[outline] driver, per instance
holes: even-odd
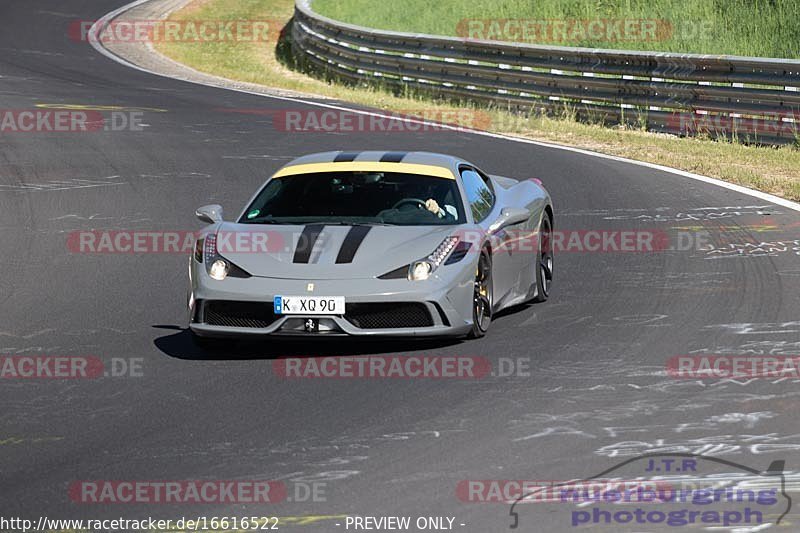
[[[436,215],[440,218],[449,219],[455,219],[454,207],[445,204],[445,208],[440,207],[437,201],[433,198],[428,198],[425,203],[425,207],[431,212]]]
[[[447,186],[440,185],[435,185],[427,186],[427,195],[423,196],[419,196],[419,198],[424,198],[427,196],[428,198],[425,202],[426,209],[440,218],[450,220],[456,219],[458,214],[456,208],[444,202],[440,205],[436,198],[443,199],[447,196],[448,190]]]

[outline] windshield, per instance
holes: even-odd
[[[344,224],[433,225],[450,225],[464,223],[465,217],[456,180],[423,175],[391,172],[357,172],[349,171],[303,174],[286,176],[270,180],[247,209],[239,222],[255,224],[307,224],[311,223]]]

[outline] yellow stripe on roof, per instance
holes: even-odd
[[[405,163],[397,163],[373,161],[360,161],[358,162],[342,162],[314,163],[295,165],[284,167],[274,174],[273,178],[312,173],[339,172],[395,172],[422,175],[451,179],[456,178],[450,169],[441,166]]]

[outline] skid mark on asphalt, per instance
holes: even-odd
[[[0,353],[23,353],[38,352],[42,354],[54,353],[65,349],[65,345],[58,343],[58,339],[48,339],[52,344],[44,344],[45,340],[38,340],[33,342],[42,342],[42,344],[33,345],[24,342],[42,336],[55,336],[64,335],[75,338],[66,348],[69,353],[77,349],[85,350],[90,348],[94,349],[100,347],[98,343],[92,341],[89,337],[97,335],[105,335],[109,333],[128,336],[141,333],[140,331],[111,327],[103,327],[90,329],[62,330],[52,328],[48,328],[28,333],[20,333],[9,331],[0,331],[0,342],[7,343],[7,345],[0,347]],[[9,344],[15,342],[19,344]]]
[[[568,427],[557,426],[555,427],[549,427],[539,432],[521,437],[512,439],[512,442],[519,442],[549,436],[564,436],[575,437],[596,438],[595,436],[577,429]]]
[[[54,11],[46,10],[40,10],[36,13],[50,15],[58,17],[76,19],[80,18],[80,15],[71,13],[66,13]]]
[[[692,272],[666,273],[655,277],[651,271],[631,271],[626,273],[625,279],[618,279],[614,281],[615,285],[621,286],[625,288],[637,288],[662,291],[720,292],[725,291],[740,290],[739,286],[735,284],[735,274],[731,272]]]
[[[743,473],[721,473],[704,476],[692,476],[688,477],[680,476],[660,476],[656,479],[667,481],[673,480],[677,483],[684,483],[704,486],[710,482],[715,484],[715,488],[723,488],[727,486],[734,488],[744,488],[757,489],[761,487],[770,487],[772,484],[761,475],[755,476]],[[800,492],[800,472],[788,470],[783,472],[786,492]]]
[[[796,452],[800,451],[800,434],[782,436],[776,432],[762,435],[750,434],[730,434],[707,436],[684,440],[678,439],[658,438],[639,441],[623,441],[598,448],[594,454],[609,457],[624,457],[637,456],[650,453],[690,453],[698,455],[711,455],[716,456],[732,454],[749,453],[756,455],[776,453]]]
[[[738,356],[779,356],[796,357],[800,352],[800,341],[772,340],[756,340],[734,345],[717,345],[688,351],[687,354]],[[770,385],[791,385],[800,383],[800,379],[789,376],[770,378],[759,377],[725,378],[697,382],[709,388],[726,388],[727,385],[742,386],[761,384]],[[793,328],[784,331],[789,323],[748,324],[733,324],[706,326],[706,328],[719,329],[726,329],[733,333],[745,335],[763,333],[755,329],[767,329],[770,335],[785,333],[794,334]]]
[[[788,321],[786,322],[740,323],[720,324],[706,325],[703,329],[715,329],[739,335],[769,335],[792,334],[800,333],[800,321]]]
[[[774,257],[781,255],[800,255],[800,239],[794,239],[792,240],[762,241],[731,243],[717,246],[712,244],[701,250],[705,255],[705,259],[745,258]]]
[[[270,468],[284,470],[285,474],[271,474],[269,479],[299,482],[326,481],[338,481],[361,475],[360,465],[381,452],[382,447],[418,439],[435,439],[461,435],[467,431],[459,429],[440,429],[435,430],[407,431],[363,436],[359,437],[345,435],[331,439],[310,437],[266,448],[257,443],[249,446],[241,442],[216,442],[204,443],[200,449],[196,444],[180,444],[157,450],[131,451],[130,460],[145,460],[149,461],[176,458],[188,459],[214,457],[213,468],[223,469],[239,463],[243,457],[269,462]]]
[[[55,442],[63,440],[65,437],[57,436],[31,437],[4,437],[0,436],[0,446],[36,444],[46,442]]]
[[[202,172],[170,172],[172,173],[150,174],[139,174],[138,177],[148,179],[162,179],[185,178],[193,179],[194,178],[210,178],[214,177],[210,174]]]
[[[665,207],[642,209],[633,208],[570,210],[560,212],[559,217],[572,216],[596,216],[606,220],[644,221],[651,222],[663,222],[710,221],[752,215],[762,216],[785,214],[770,205],[748,205],[744,206],[734,206],[704,207],[681,210],[670,207]]]
[[[92,335],[109,332],[124,335],[132,335],[141,333],[140,331],[135,329],[131,330],[125,330],[120,328],[110,327],[104,327],[98,328],[76,330],[69,330],[61,332],[64,335],[84,337],[88,335]]]
[[[0,184],[0,192],[47,192],[99,187],[116,186],[125,184],[125,182],[115,181],[121,176],[115,175],[97,179],[88,179],[80,178],[57,180],[41,183]]]
[[[24,54],[42,56],[65,57],[65,53],[55,52],[51,52],[40,50],[14,48],[4,47],[0,49],[11,53],[9,55],[20,53]]]
[[[664,322],[670,316],[663,314],[639,314],[635,315],[625,315],[612,317],[609,322],[601,322],[594,325],[599,327],[617,327],[640,326],[671,326],[671,324]]]
[[[48,220],[53,221],[59,221],[69,219],[74,219],[82,221],[108,220],[116,218],[109,216],[102,216],[98,213],[96,213],[88,216],[83,216],[76,214],[69,214],[61,216],[48,219]]]
[[[784,418],[793,416],[800,393],[792,383],[799,380],[773,379],[756,379],[740,382],[728,378],[714,381],[666,379],[666,368],[656,365],[643,366],[626,359],[615,359],[563,361],[539,369],[539,374],[559,385],[543,392],[548,395],[556,391],[579,411],[567,414],[536,413],[516,414],[525,407],[509,399],[515,406],[509,410],[517,415],[508,421],[512,442],[571,438],[580,440],[618,438],[625,440],[596,447],[595,454],[612,457],[654,452],[668,453],[675,452],[718,454],[771,454],[800,452],[800,434],[790,435],[774,432],[755,434],[754,429],[768,423],[771,430]],[[737,346],[712,350],[696,350],[692,352],[760,353],[797,354],[800,342],[758,339]],[[799,323],[773,323],[713,325],[740,334],[793,331]],[[648,423],[666,416],[671,412],[678,412],[686,422],[670,425]],[[585,406],[602,405],[620,397],[618,389],[626,386],[625,403],[586,410]],[[581,382],[579,387],[571,386],[575,374],[597,378],[597,385]],[[696,438],[675,438],[679,435],[688,435]],[[665,401],[660,394],[669,394],[669,400]]]
[[[729,424],[742,423],[746,428],[751,429],[761,420],[764,419],[774,418],[777,414],[767,411],[762,412],[746,413],[727,413],[723,415],[718,415],[710,417],[706,420],[716,423],[724,423]]]
[[[0,336],[12,337],[16,338],[29,339],[45,334],[57,331],[55,328],[47,328],[39,330],[30,333],[22,334],[18,334],[13,332],[7,331],[0,331]]]
[[[54,180],[40,183],[30,183],[0,184],[0,192],[20,192],[57,191],[99,187],[126,185],[138,179],[156,179],[160,180],[181,179],[209,179],[214,177],[210,174],[201,172],[170,172],[172,173],[149,174],[140,174],[127,177],[115,175],[98,178],[74,178]]]
[[[58,229],[39,229],[38,231],[46,233],[62,233],[78,229],[82,229],[86,230],[95,227],[95,224],[102,224],[103,230],[126,229],[131,229],[135,227],[141,227],[146,224],[151,226],[154,220],[144,213],[138,212],[128,215],[95,213],[88,215],[83,215],[75,213],[71,213],[48,219],[49,222],[54,222]]]
[[[523,433],[523,435],[513,438],[512,441],[522,441],[537,438],[562,434],[571,434],[583,436],[592,439],[602,436],[598,430],[589,428],[588,425],[594,422],[617,422],[624,419],[629,419],[641,415],[653,415],[661,410],[661,406],[651,400],[643,399],[634,401],[630,404],[607,408],[561,414],[543,413],[525,413],[521,416],[508,421],[511,431],[515,433]]]
[[[8,354],[37,353],[52,353],[64,349],[64,347],[60,345],[55,345],[53,346],[0,346],[0,354]]]
[[[711,455],[748,454],[758,455],[800,452],[800,434],[785,434],[777,432],[756,432],[757,427],[790,415],[794,410],[799,392],[776,395],[738,394],[717,393],[707,399],[703,397],[681,400],[672,394],[670,404],[653,397],[649,392],[641,399],[614,407],[580,411],[563,415],[555,415],[548,413],[530,413],[509,421],[511,432],[521,436],[512,438],[512,442],[522,442],[536,439],[546,443],[552,439],[568,438],[590,440],[616,438],[620,441],[596,447],[594,454],[609,457],[631,457],[646,453],[691,453]],[[642,420],[649,421],[660,418],[670,411],[683,413],[689,422],[670,424],[636,423]],[[599,396],[591,394],[571,393],[570,397],[579,405],[601,404]],[[752,410],[754,402],[768,402],[763,410]],[[715,414],[707,414],[723,406],[728,408],[734,405],[741,406],[742,410],[721,409]]]
[[[169,110],[158,108],[141,107],[131,106],[101,105],[85,104],[51,103],[37,103],[34,107],[46,109],[69,110],[94,111],[135,111],[152,112],[165,113]]]
[[[742,355],[795,355],[800,354],[800,341],[770,340],[756,340],[733,346],[717,346],[689,351],[688,354],[700,353],[719,354]]]
[[[258,155],[257,153],[252,155],[223,155],[222,159],[250,160],[254,159],[273,160],[286,160],[286,161],[294,159],[297,156],[284,156],[265,154]]]
[[[660,314],[651,314],[623,315],[612,317],[606,320],[592,324],[585,324],[596,317],[592,315],[577,317],[566,314],[553,313],[551,308],[556,307],[552,305],[545,316],[538,316],[536,312],[516,327],[535,325],[539,325],[547,323],[554,322],[559,325],[559,329],[580,324],[584,324],[588,327],[627,327],[634,326],[653,327],[670,326],[673,325],[665,321],[670,315]]]

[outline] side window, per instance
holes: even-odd
[[[475,222],[480,222],[490,213],[494,205],[495,199],[494,194],[480,174],[468,167],[463,167],[461,171],[462,182],[469,206],[471,210]]]

